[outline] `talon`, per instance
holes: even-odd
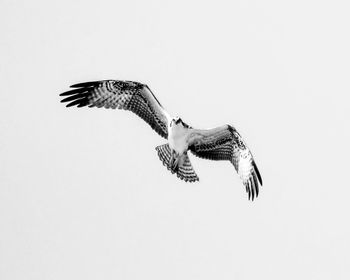
[[[178,170],[178,166],[180,158],[179,154],[177,153],[175,152],[177,151],[172,151],[172,153],[171,158],[169,162],[171,170],[174,172],[176,172]]]

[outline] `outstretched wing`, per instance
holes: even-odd
[[[60,96],[69,96],[60,101],[63,102],[68,102],[67,107],[73,106],[82,107],[87,106],[91,107],[119,109],[123,109],[131,111],[138,115],[150,125],[158,134],[167,139],[168,135],[168,122],[170,121],[170,117],[150,90],[148,86],[137,82],[128,81],[102,80],[104,81],[99,81],[76,84],[70,87],[75,89],[60,94]]]
[[[258,169],[251,153],[249,149],[236,129],[228,125],[208,130],[203,130],[193,129],[189,141],[189,148],[193,154],[204,159],[217,160],[229,160],[234,166],[245,186],[248,194],[248,198],[254,200],[254,197],[257,197],[259,192],[259,183],[262,187],[262,180]]]

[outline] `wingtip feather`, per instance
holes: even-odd
[[[69,104],[66,105],[66,107],[70,107],[76,105],[81,105],[83,100],[79,99],[75,100],[74,101],[69,103]]]
[[[252,162],[254,169],[254,170],[258,178],[259,182],[262,187],[263,183],[263,182],[259,171],[256,165],[255,161]]]
[[[250,200],[251,196],[251,192],[248,182],[246,186],[246,187],[248,194],[248,200]]]
[[[69,87],[73,88],[81,88],[92,87],[97,85],[101,83],[103,81],[94,81],[90,82],[86,82],[74,84]]]
[[[67,102],[75,100],[80,98],[84,96],[81,95],[79,94],[75,95],[72,95],[61,100],[62,104],[63,102]]]
[[[254,199],[256,196],[256,189],[252,178],[250,178],[249,181],[250,181],[250,185],[252,190],[252,201],[254,201]]]

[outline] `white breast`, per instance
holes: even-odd
[[[188,147],[188,139],[189,129],[184,127],[181,123],[177,124],[177,125],[173,122],[171,127],[169,127],[169,132],[168,139],[170,148],[171,148],[181,155],[182,154],[187,151]]]

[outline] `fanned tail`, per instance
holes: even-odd
[[[199,181],[199,179],[191,164],[190,160],[187,154],[183,154],[185,155],[182,155],[182,160],[177,172],[177,175],[180,179],[191,182]]]
[[[170,149],[169,144],[165,144],[156,147],[157,152],[160,159],[167,168],[169,170],[174,174],[176,173],[177,177],[187,182],[192,182],[199,181],[199,179],[192,166],[189,158],[187,154],[183,154],[180,159],[177,168],[172,168],[173,161],[171,147]]]

